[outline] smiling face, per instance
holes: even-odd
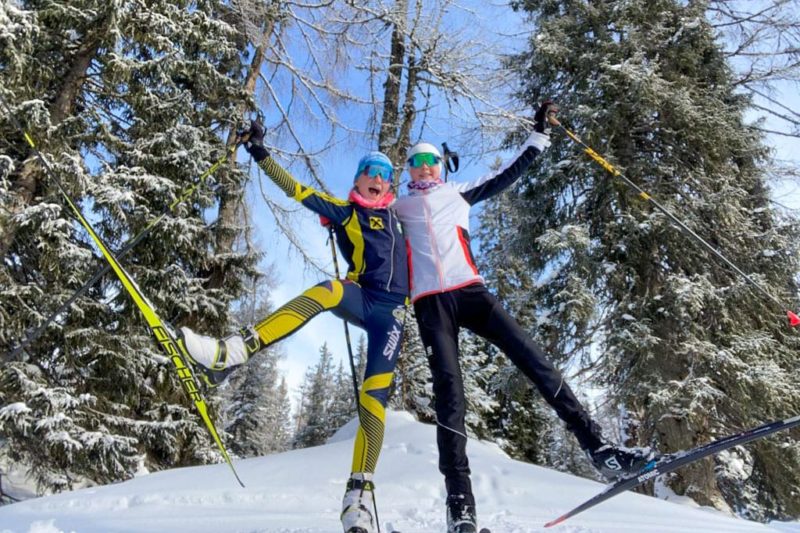
[[[442,158],[440,153],[434,145],[426,142],[420,142],[410,148],[407,155],[407,161],[408,169],[412,182],[439,182],[442,170]]]
[[[414,182],[425,181],[437,181],[440,179],[441,171],[441,164],[437,163],[430,165],[424,163],[419,167],[409,166],[408,170],[412,181]]]
[[[382,199],[390,190],[391,186],[391,182],[382,178],[381,174],[372,177],[366,172],[362,172],[356,180],[354,186],[358,193],[364,198],[371,201],[377,201]]]

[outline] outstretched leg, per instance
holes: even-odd
[[[487,339],[505,353],[514,364],[518,368],[533,382],[541,394],[576,437],[584,449],[593,450],[603,445],[601,429],[593,420],[567,384],[559,370],[549,361],[542,349],[531,337],[503,308],[499,301],[483,286],[477,285],[469,288],[462,309],[473,311],[463,313],[463,323],[473,332]]]
[[[361,318],[360,307],[360,297],[358,287],[349,281],[331,280],[319,284],[308,289],[303,293],[288,302],[253,327],[261,342],[261,350],[291,335],[303,327],[314,317],[323,311],[334,310],[341,306],[347,308],[355,321]]]
[[[361,302],[357,286],[350,281],[330,280],[310,288],[285,304],[251,328],[244,328],[238,333],[219,340],[215,338],[197,334],[188,328],[181,328],[179,338],[189,354],[196,369],[200,371],[208,384],[215,386],[222,382],[235,367],[245,363],[255,353],[293,334],[306,324],[315,316],[323,311],[340,309],[357,324],[361,316]]]
[[[503,308],[496,298],[482,286],[468,289],[469,295],[462,309],[470,310],[462,316],[465,325],[500,348],[511,360],[535,385],[544,398],[553,408],[577,439],[600,473],[608,479],[614,479],[621,475],[638,471],[654,458],[654,454],[650,448],[626,448],[604,442],[601,429],[594,421],[564,380],[562,375],[547,358],[543,350],[531,337]]]

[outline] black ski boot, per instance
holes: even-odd
[[[596,469],[609,481],[613,481],[625,476],[637,473],[647,464],[656,459],[656,454],[650,447],[639,447],[629,448],[610,444],[606,444],[588,454]]]
[[[472,494],[460,494],[456,495],[448,495],[446,500],[448,533],[478,533],[477,527],[476,512],[474,498]]]

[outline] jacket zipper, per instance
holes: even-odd
[[[427,196],[430,191],[423,191],[423,197],[422,195],[426,223],[430,237],[429,242],[430,240],[431,249],[436,261],[436,268],[440,283],[440,290],[443,291],[444,287],[443,269],[441,267],[441,261],[435,236],[434,230],[432,224],[432,217],[429,204],[428,205]]]

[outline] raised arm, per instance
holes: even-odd
[[[335,223],[341,224],[351,215],[352,209],[349,202],[333,197],[301,184],[286,170],[275,161],[263,145],[264,131],[263,126],[258,122],[253,121],[249,132],[243,134],[244,146],[253,157],[259,166],[286,195],[298,201],[314,212],[325,217]]]
[[[475,181],[463,183],[453,183],[452,186],[458,190],[467,202],[472,205],[489,198],[501,192],[514,183],[527,169],[536,157],[550,145],[549,136],[547,132],[547,123],[554,118],[558,108],[553,102],[546,101],[540,107],[535,116],[535,123],[534,130],[514,157],[502,167],[496,171],[483,176]]]

